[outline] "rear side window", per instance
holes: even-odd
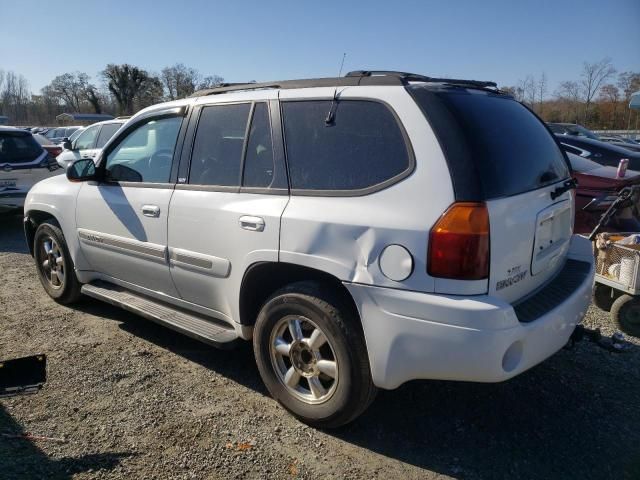
[[[543,123],[524,106],[510,97],[483,91],[460,88],[446,88],[430,91],[423,87],[415,87],[410,91],[429,120],[441,143],[450,168],[457,199],[479,200],[510,196],[537,189],[557,182],[569,176],[569,169],[564,156],[558,145]],[[471,194],[459,191],[471,186],[478,183],[477,188],[470,188]]]
[[[318,191],[356,191],[378,186],[383,187],[411,171],[412,161],[407,142],[395,116],[384,104],[372,101],[344,100],[336,103],[334,121],[328,126],[325,121],[331,108],[331,101],[289,101],[282,104],[287,156],[292,189]]]
[[[5,163],[26,163],[34,161],[42,154],[43,150],[39,143],[35,140],[31,134],[20,132],[15,133],[11,132],[0,132],[0,164]]]
[[[240,186],[240,179],[242,154],[250,108],[250,104],[217,105],[203,108],[199,120],[193,147],[189,178],[189,184],[217,186]]]
[[[122,125],[118,123],[114,123],[112,124],[104,124],[101,129],[97,140],[95,148],[102,149],[107,142],[116,132]]]

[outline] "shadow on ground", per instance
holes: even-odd
[[[60,480],[71,479],[78,473],[93,471],[110,471],[119,465],[121,459],[132,456],[132,453],[122,452],[114,452],[84,455],[77,457],[49,458],[34,442],[28,439],[7,437],[6,435],[12,435],[19,436],[25,433],[13,418],[8,414],[1,404],[0,406],[0,478],[12,479],[27,478],[43,478]]]
[[[640,348],[634,346],[632,352],[615,356],[600,350],[594,344],[582,343],[573,351],[562,351],[546,362],[526,373],[502,384],[483,384],[429,381],[411,382],[395,391],[382,391],[368,411],[351,425],[326,433],[351,444],[417,467],[459,478],[620,478],[631,480],[640,478],[640,382],[638,377],[629,378],[616,369],[616,362],[630,361],[637,363],[640,358]],[[267,395],[256,368],[251,348],[248,343],[230,351],[217,350],[112,306],[87,299],[78,306],[82,311],[120,322],[123,330],[219,373],[263,395]]]

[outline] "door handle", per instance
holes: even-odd
[[[143,205],[141,209],[144,216],[151,217],[159,217],[160,215],[160,209],[158,206],[152,205]]]
[[[264,230],[265,226],[265,222],[263,218],[254,216],[245,216],[240,216],[239,221],[241,228],[251,231],[256,231],[260,232]]]

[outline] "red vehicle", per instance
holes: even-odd
[[[588,234],[593,230],[602,215],[616,198],[618,193],[623,187],[640,184],[640,171],[627,170],[623,178],[617,176],[618,168],[603,166],[580,156],[567,152],[568,157],[574,171],[574,175],[578,182],[576,193],[576,209],[574,233]],[[608,232],[629,232],[640,231],[639,206],[635,205],[619,210],[605,227]]]
[[[33,134],[33,136],[40,145],[54,158],[58,156],[62,152],[63,148],[59,145],[54,144],[47,138],[42,135],[38,134]]]

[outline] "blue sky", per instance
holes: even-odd
[[[0,69],[17,71],[27,78],[33,91],[37,91],[55,76],[70,71],[83,71],[95,78],[107,63],[132,63],[154,72],[178,62],[197,68],[202,74],[219,74],[229,81],[269,80],[337,75],[343,51],[347,53],[344,71],[356,69],[396,69],[432,75],[497,81],[501,85],[512,85],[528,74],[546,73],[552,90],[561,80],[578,79],[583,61],[595,61],[609,55],[619,71],[640,70],[640,0],[482,1],[312,1],[228,1],[223,2],[188,0],[66,0],[57,2],[29,0],[0,0]]]

